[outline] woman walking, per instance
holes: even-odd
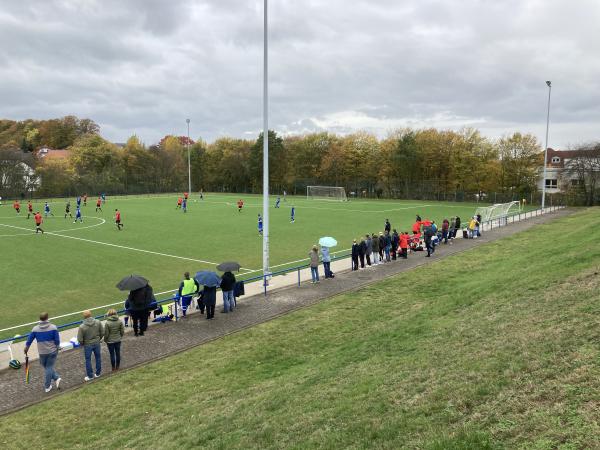
[[[124,334],[124,324],[119,318],[115,309],[109,309],[107,312],[107,317],[104,329],[104,339],[107,345],[110,357],[111,364],[113,372],[119,370],[120,364],[120,353],[121,341]]]

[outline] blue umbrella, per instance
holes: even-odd
[[[209,287],[215,287],[220,286],[221,282],[221,278],[213,271],[198,271],[194,277],[195,280],[200,284]]]
[[[323,237],[319,239],[319,245],[323,246],[324,247],[333,247],[337,246],[337,241],[332,237]]]

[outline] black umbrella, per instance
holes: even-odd
[[[231,271],[239,271],[241,267],[241,266],[238,262],[230,261],[228,262],[224,262],[220,264],[215,268],[220,271],[224,272]]]
[[[124,291],[130,291],[138,289],[144,287],[148,284],[148,280],[143,277],[139,275],[134,275],[132,274],[122,279],[116,286],[119,290]]]

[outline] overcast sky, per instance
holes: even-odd
[[[514,131],[534,133],[544,143],[548,89],[544,80],[553,80],[549,147],[561,148],[600,138],[600,2],[596,0],[270,0],[270,128],[284,134],[326,130],[343,133],[366,129],[384,138],[391,129],[405,126],[456,129],[471,125],[492,139]],[[53,118],[71,114],[96,120],[104,137],[118,143],[135,133],[147,144],[153,144],[166,134],[186,135],[186,118],[191,118],[191,137],[211,141],[223,135],[254,138],[262,128],[262,0],[0,0],[0,117],[17,120]]]

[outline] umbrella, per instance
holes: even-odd
[[[333,247],[337,245],[337,241],[332,237],[323,237],[319,239],[319,245],[323,246],[324,247]]]
[[[198,271],[194,277],[195,280],[200,284],[209,287],[215,287],[220,286],[221,279],[215,272],[211,271]]]
[[[148,280],[143,277],[139,275],[134,275],[132,274],[122,279],[116,286],[119,290],[126,291],[130,291],[138,289],[144,287],[148,284]]]
[[[225,272],[230,271],[239,271],[241,267],[241,265],[237,262],[229,261],[231,262],[224,262],[220,264],[216,267],[218,269],[217,270]]]
[[[29,384],[30,380],[30,369],[29,358],[30,357],[26,356],[25,361],[25,383],[28,384]]]

